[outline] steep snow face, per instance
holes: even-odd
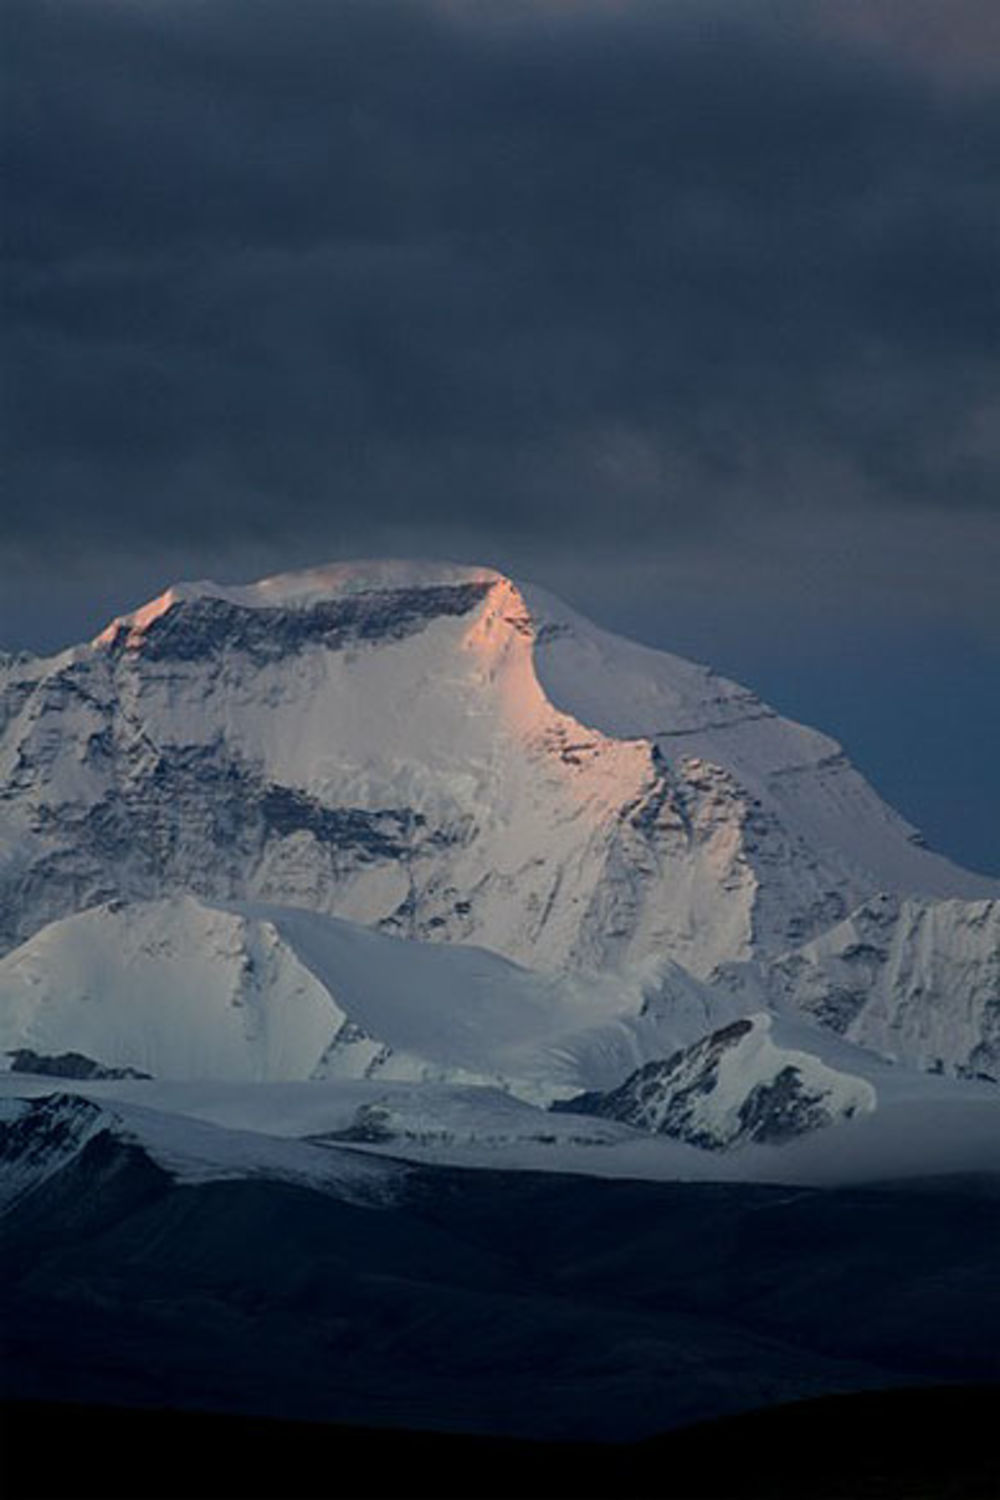
[[[611,638],[547,598],[486,569],[403,563],[347,564],[246,586],[180,585],[110,627],[93,643],[46,661],[11,659],[0,669],[0,939],[8,948],[51,920],[113,898],[147,900],[186,890],[212,901],[269,901],[342,916],[404,936],[474,944],[547,969],[620,966],[663,953],[703,976],[725,960],[777,953],[824,930],[881,887],[969,896],[989,886],[912,846],[908,827],[880,803],[829,740],[780,719],[750,694],[694,665]]]
[[[668,1058],[647,1063],[612,1092],[588,1094],[553,1108],[592,1114],[687,1142],[704,1149],[726,1149],[752,1142],[777,1145],[876,1108],[876,1091],[868,1080],[832,1069],[812,1054],[775,1045],[768,1015],[740,1019]]]
[[[133,907],[103,906],[48,926],[0,962],[0,1053],[29,1049],[46,1058],[71,1051],[107,1068],[132,1068],[153,1076],[183,1078],[272,1079],[309,1077],[346,1018],[323,987],[268,922],[207,908],[188,897]]]
[[[797,880],[805,879],[818,907],[824,906],[824,890],[834,876],[825,909],[834,909],[833,884],[840,893],[875,880],[877,888],[940,897],[976,898],[1000,895],[1000,881],[971,874],[923,848],[920,835],[875,793],[849,762],[841,746],[830,737],[782,717],[750,691],[702,666],[605,632],[533,585],[524,591],[537,628],[535,659],[539,678],[550,700],[607,734],[651,739],[665,762],[684,768],[695,764],[694,782],[713,780],[741,805],[745,855],[760,881],[758,907],[765,924],[769,915],[768,892],[779,889],[774,860],[791,858]],[[788,890],[780,890],[780,902],[788,903]]]
[[[735,968],[720,975],[720,984],[736,1002],[751,994],[780,1009],[805,1013],[853,1042],[907,1065],[969,1077],[980,1075],[1000,1082],[1000,902],[923,901],[882,895],[864,904],[847,919],[820,937],[756,971]]]

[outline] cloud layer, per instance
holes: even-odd
[[[618,562],[623,578],[657,564],[680,586],[702,573],[751,598],[781,583],[839,606],[854,595],[989,625],[1000,531],[1000,397],[998,393],[1000,84],[993,5],[653,0],[620,3],[490,0],[9,0],[3,22],[10,75],[8,351],[15,374],[7,400],[11,449],[0,545],[22,575],[166,555],[276,566],[357,551],[449,552],[556,575]]]

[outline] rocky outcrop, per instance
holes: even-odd
[[[752,1142],[778,1145],[875,1108],[875,1090],[866,1080],[834,1070],[810,1054],[776,1046],[770,1037],[770,1018],[760,1015],[738,1020],[665,1059],[650,1061],[612,1091],[586,1094],[552,1105],[553,1110],[591,1114],[712,1150],[725,1150]]]

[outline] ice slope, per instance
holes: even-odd
[[[997,888],[916,847],[911,830],[878,800],[829,739],[780,718],[751,694],[701,667],[611,637],[545,596],[484,568],[405,563],[352,563],[239,587],[178,585],[85,645],[48,660],[7,659],[0,671],[0,935],[8,947],[59,917],[116,897],[143,901],[186,890],[214,902],[268,901],[334,914],[405,936],[476,944],[541,969],[605,968],[665,955],[704,976],[723,961],[773,955],[817,936],[881,889],[972,899]]]

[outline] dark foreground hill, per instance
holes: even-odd
[[[952,1387],[875,1392],[786,1405],[691,1427],[634,1444],[547,1443],[463,1435],[298,1423],[174,1411],[15,1402],[5,1410],[6,1484],[10,1500],[203,1500],[407,1500],[432,1496],[437,1500],[592,1500],[834,1500],[993,1500],[1000,1491],[1000,1466],[993,1437],[1000,1387]]]
[[[205,1182],[179,1182],[127,1137],[103,1132],[15,1202],[4,1218],[0,1272],[7,1394],[10,1399],[221,1412],[361,1426],[438,1430],[573,1442],[638,1440],[701,1420],[837,1392],[1000,1380],[1000,1187],[985,1176],[870,1188],[825,1190],[749,1185],[612,1181],[540,1174],[412,1168],[399,1173],[392,1194],[356,1202],[325,1189],[258,1175]]]

